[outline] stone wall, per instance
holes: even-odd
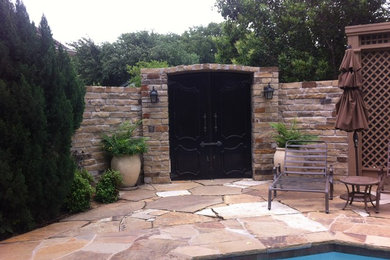
[[[328,142],[329,152],[329,163],[333,165],[337,175],[346,175],[348,142],[346,133],[334,130],[335,112],[335,104],[342,92],[337,86],[337,81],[304,82],[292,83],[278,83],[278,68],[260,68],[230,65],[203,64],[160,69],[142,69],[142,76],[143,87],[139,88],[107,87],[88,86],[85,98],[86,105],[83,122],[73,138],[73,151],[80,160],[80,165],[95,175],[100,173],[109,167],[108,160],[101,149],[101,138],[102,134],[117,127],[122,121],[143,119],[143,126],[139,134],[148,137],[149,151],[144,156],[144,181],[148,183],[162,183],[170,181],[169,133],[168,110],[168,89],[167,82],[169,74],[182,73],[193,71],[225,71],[253,73],[252,98],[252,167],[254,179],[266,179],[271,177],[274,150],[276,146],[270,137],[272,132],[269,123],[281,121],[288,123],[296,119],[300,128],[310,133],[318,135],[320,139]],[[266,101],[263,96],[263,89],[269,82],[275,90],[274,98]],[[159,92],[159,103],[154,104],[150,103],[149,92],[153,87]]]
[[[283,122],[291,122],[296,118],[299,128],[308,133],[318,135],[321,140],[328,142],[328,148],[329,164],[333,165],[335,171],[335,175],[346,175],[348,152],[348,142],[347,133],[334,129],[335,119],[335,105],[343,91],[337,87],[337,81],[320,81],[318,82],[307,82],[285,83],[280,84],[279,95],[279,119]]]
[[[72,151],[78,160],[80,165],[89,171],[94,175],[100,174],[109,167],[109,159],[105,158],[105,154],[102,150],[101,145],[101,138],[102,134],[114,129],[122,122],[128,120],[135,122],[141,118],[140,88],[109,87],[90,86],[86,88],[85,103],[85,109],[81,126],[76,132],[72,141]],[[143,135],[140,131],[137,135]]]

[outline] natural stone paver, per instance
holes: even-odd
[[[31,259],[33,253],[35,248],[42,242],[40,241],[28,241],[27,242],[23,242],[1,243],[0,246],[0,259],[9,260]]]
[[[212,179],[208,180],[196,180],[195,182],[199,183],[203,185],[209,186],[222,185],[229,183],[232,183],[236,181],[238,181],[241,179]]]
[[[176,190],[174,191],[169,191],[161,192],[157,192],[156,195],[160,197],[169,197],[176,196],[191,195],[191,193],[187,190]]]
[[[194,257],[199,257],[213,255],[219,255],[220,252],[218,250],[212,249],[206,247],[198,246],[182,246],[184,247],[179,247],[175,249],[172,251],[172,255],[175,256],[179,257],[181,259],[191,259]]]
[[[233,218],[240,218],[258,216],[262,216],[274,214],[291,214],[298,213],[297,211],[287,206],[277,202],[272,202],[272,210],[268,210],[268,206],[267,202],[255,202],[253,203],[242,203],[229,205],[229,206],[214,208],[213,209],[219,217],[226,219]]]
[[[153,188],[154,187],[156,191],[169,191],[184,190],[188,190],[197,187],[201,186],[201,185],[195,182],[191,182],[187,181],[185,182],[178,182],[167,184],[153,184]]]
[[[119,230],[120,221],[99,221],[95,222],[92,222],[87,224],[83,226],[60,234],[62,236],[70,237],[73,236],[77,236],[94,233],[99,234],[103,233],[107,233],[118,232]]]
[[[241,194],[241,188],[224,186],[202,186],[190,190],[191,193],[195,195],[220,195],[237,194]]]
[[[194,214],[178,212],[171,212],[158,217],[157,217],[153,224],[154,224],[154,227],[167,226],[168,226],[197,223],[202,222],[213,221],[213,219],[209,217],[205,216],[202,216]]]
[[[210,244],[206,246],[212,248],[217,248],[218,250],[222,255],[227,254],[227,255],[236,253],[241,252],[250,253],[253,251],[258,251],[266,248],[259,240],[253,239],[242,239],[240,240],[228,241],[224,242],[210,243]]]
[[[168,239],[189,239],[199,234],[199,232],[196,227],[197,226],[189,225],[180,225],[176,226],[172,226],[160,228],[160,237],[164,237]]]
[[[299,235],[288,235],[284,236],[263,237],[259,238],[262,244],[266,246],[267,248],[271,248],[276,249],[286,247],[296,247],[309,246],[310,242],[306,240],[307,239],[303,236]]]
[[[255,243],[256,239],[248,233],[249,234],[243,234],[229,230],[225,229],[223,229],[216,231],[212,232],[202,233],[192,238],[189,242],[190,245],[209,245],[214,243],[218,243],[236,241],[244,240],[249,239],[253,240],[253,243]]]
[[[390,239],[389,237],[375,236],[370,235],[366,237],[366,239],[365,243],[368,244],[376,246],[381,246],[379,247],[388,246],[390,245]]]
[[[76,214],[63,220],[63,221],[86,220],[90,221],[93,220],[97,220],[109,217],[116,216],[125,216],[131,213],[144,207],[145,203],[142,201],[136,202],[132,202],[118,201],[120,202],[105,205],[82,213]]]
[[[138,201],[148,199],[155,197],[156,197],[156,192],[155,190],[141,189],[136,189],[138,190],[130,191],[121,191],[120,194],[120,198],[125,200],[134,201]]]
[[[268,181],[257,181],[250,179],[245,179],[243,180],[238,181],[231,183],[227,183],[223,185],[226,186],[242,188],[247,188],[253,186],[263,185],[266,184],[268,185],[272,182]]]
[[[295,235],[302,235],[304,231],[289,226],[285,223],[281,221],[277,221],[268,215],[267,217],[257,218],[251,218],[239,219],[244,225],[246,229],[252,234],[259,238],[278,237],[290,236]],[[307,230],[306,233],[310,233]]]
[[[162,215],[168,212],[168,211],[159,210],[153,209],[146,209],[144,210],[140,210],[136,211],[132,214],[131,215],[132,218],[137,218],[146,220],[154,218],[157,216]]]
[[[215,212],[212,208],[209,208],[202,210],[195,213],[196,214],[205,216],[214,217],[218,217],[216,213]]]
[[[34,250],[34,254],[33,258],[40,259],[53,259],[61,257],[66,255],[74,251],[76,251],[84,247],[84,246],[91,241],[69,237],[65,238],[59,238],[49,239],[44,241]]]
[[[224,202],[227,204],[248,203],[246,202],[258,202],[265,201],[260,197],[247,194],[239,194],[237,195],[228,195],[224,196]]]
[[[341,193],[345,193],[345,187],[335,184],[335,198],[330,203],[330,214],[324,213],[324,196],[307,193],[280,192],[273,202],[271,211],[267,209],[268,183],[263,184],[247,179],[239,180],[216,180],[175,182],[171,185],[142,185],[137,190],[121,191],[121,200],[115,203],[106,205],[94,203],[89,211],[71,216],[51,225],[0,242],[0,259],[95,259],[191,259],[195,258],[206,259],[217,257],[221,258],[291,248],[299,248],[329,242],[376,247],[390,251],[390,204],[382,204],[378,215],[370,209],[370,215],[363,215],[358,212],[364,209],[362,203],[354,202],[352,206],[342,211],[345,202],[338,197]],[[158,197],[156,193],[179,195],[183,190],[196,191],[203,190],[204,194],[166,197]],[[237,194],[230,194],[237,190],[241,191]],[[205,195],[212,192],[217,195]]]
[[[217,204],[222,202],[222,198],[217,196],[212,196],[190,195],[185,196],[161,198],[153,202],[147,203],[146,208],[151,209],[172,210],[186,212],[194,212],[209,206]]]
[[[140,229],[147,229],[152,228],[152,222],[150,221],[140,219],[132,217],[124,217],[121,222],[119,227],[120,231],[128,231]]]
[[[293,228],[310,231],[311,232],[318,232],[325,231],[329,230],[319,223],[309,219],[301,214],[292,214],[288,215],[274,215],[273,218],[277,220],[282,221],[288,225],[289,226]]]
[[[95,253],[96,252],[84,251],[80,250],[68,255],[61,258],[61,260],[63,259],[66,260],[86,260],[90,259],[97,260],[101,260],[110,259],[108,258],[112,255],[111,254]]]
[[[45,239],[71,230],[76,229],[88,223],[89,222],[83,221],[74,221],[70,222],[65,222],[55,223],[39,229],[17,236],[16,236],[4,241],[4,242],[8,243],[12,242],[31,241],[37,241]]]
[[[116,254],[111,258],[112,260],[123,259],[141,260],[148,259],[173,259],[170,256],[171,251],[172,251],[178,247],[183,246],[187,246],[186,242],[174,240],[158,239],[151,239],[153,240],[145,239],[141,239],[134,242],[134,243],[130,248],[126,250]]]
[[[108,254],[112,254],[120,252],[125,250],[129,248],[130,246],[130,244],[122,243],[114,243],[104,242],[106,243],[98,242],[94,242],[90,244],[82,249],[82,251],[88,251],[98,253]]]

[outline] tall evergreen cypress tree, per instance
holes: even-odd
[[[47,22],[44,16],[38,29],[30,22],[25,7],[18,0],[15,5],[6,0],[0,0],[0,59],[0,216],[0,238],[30,229],[37,223],[49,220],[57,215],[69,190],[73,178],[74,164],[70,155],[71,136],[80,124],[84,107],[83,101],[85,90],[77,78],[66,52],[60,46],[57,50]]]

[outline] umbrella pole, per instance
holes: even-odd
[[[359,166],[358,159],[358,134],[356,130],[355,130],[353,134],[353,138],[355,151],[355,158],[356,172],[356,176],[359,176],[359,171],[358,164]]]
[[[359,170],[358,166],[359,168],[358,157],[358,134],[356,130],[354,130],[353,137],[355,153],[355,160],[356,172],[356,176],[359,176]],[[357,192],[360,192],[360,186],[357,186]]]

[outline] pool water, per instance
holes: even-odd
[[[286,259],[301,260],[351,260],[373,260],[390,259],[390,255],[389,254],[389,258],[379,258],[375,257],[363,256],[352,254],[343,253],[337,252],[326,252],[328,253],[323,253],[296,257],[288,258]]]

